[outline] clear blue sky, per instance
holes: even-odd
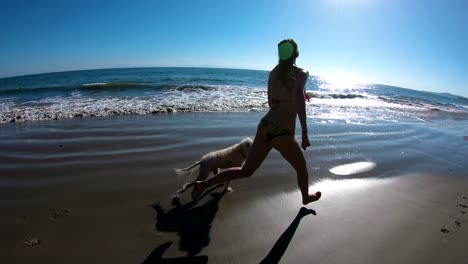
[[[301,47],[298,64],[307,68],[313,75],[325,75],[344,80],[358,79],[422,90],[468,95],[468,0],[292,0],[288,1],[220,0],[213,1],[193,0],[84,1],[50,0],[25,1],[21,0],[1,0],[0,5],[0,77],[37,73],[81,69],[144,66],[206,66],[260,69],[270,70],[277,62],[276,45],[282,38],[295,38]]]

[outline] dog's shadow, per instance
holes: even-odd
[[[205,264],[209,261],[207,256],[189,256],[173,258],[163,258],[163,255],[168,248],[173,244],[169,241],[162,244],[153,250],[149,256],[141,263],[144,264],[166,264],[164,263],[171,264]]]
[[[210,237],[209,235],[212,222],[218,210],[218,205],[225,193],[210,193],[213,189],[205,193],[210,195],[210,199],[203,204],[195,207],[196,203],[194,201],[183,204],[179,203],[175,203],[175,207],[168,211],[164,210],[158,202],[152,205],[153,208],[156,212],[156,222],[155,226],[158,231],[165,232],[174,232],[180,237],[179,244],[179,249],[183,251],[187,252],[188,256],[194,256],[201,252],[202,248],[206,247],[210,241]]]

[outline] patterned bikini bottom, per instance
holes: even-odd
[[[258,127],[260,131],[260,132],[265,138],[268,142],[277,137],[282,136],[294,136],[294,132],[291,131],[280,127],[272,123],[265,118],[262,118]]]

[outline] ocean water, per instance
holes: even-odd
[[[11,175],[0,180],[0,186],[24,184],[32,177],[17,177],[17,175],[63,175],[67,177],[74,171],[81,173],[83,166],[91,171],[102,167],[119,164],[123,168],[140,168],[144,171],[158,157],[163,157],[167,171],[189,164],[205,153],[234,144],[244,137],[254,137],[258,122],[267,110],[267,71],[195,68],[131,68],[53,73],[0,79],[0,128],[0,175]],[[308,123],[312,147],[305,152],[311,173],[315,180],[328,178],[379,177],[395,176],[411,172],[426,172],[444,175],[468,175],[468,163],[464,162],[468,148],[468,99],[457,95],[433,93],[377,84],[346,84],[339,86],[317,76],[310,76],[306,91],[312,98],[307,107]],[[278,152],[273,153],[264,166],[288,173]],[[300,131],[298,123],[296,131]]]
[[[267,87],[268,71],[204,68],[125,68],[119,69],[89,70],[41,74],[0,79],[0,123],[81,118],[92,116],[134,115],[180,112],[261,112],[267,110]],[[306,89],[312,99],[307,108],[308,115],[314,122],[331,123],[372,124],[378,122],[398,122],[405,121],[426,122],[439,119],[468,120],[468,99],[457,95],[426,92],[391,86],[376,84],[347,84],[339,86],[317,76],[310,76]]]

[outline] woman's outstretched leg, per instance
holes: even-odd
[[[268,154],[272,147],[264,138],[262,134],[258,130],[246,160],[242,167],[236,167],[227,169],[204,181],[199,181],[195,182],[193,187],[192,196],[197,201],[201,194],[208,188],[215,185],[234,180],[251,176],[261,164],[264,160]]]
[[[282,136],[276,138],[272,140],[272,144],[274,148],[278,150],[287,161],[292,165],[295,170],[297,174],[297,179],[299,187],[301,192],[303,203],[305,205],[311,202],[317,201],[321,197],[321,193],[317,192],[313,194],[309,194],[308,173],[305,159],[301,148],[298,142],[295,137],[287,136]]]

